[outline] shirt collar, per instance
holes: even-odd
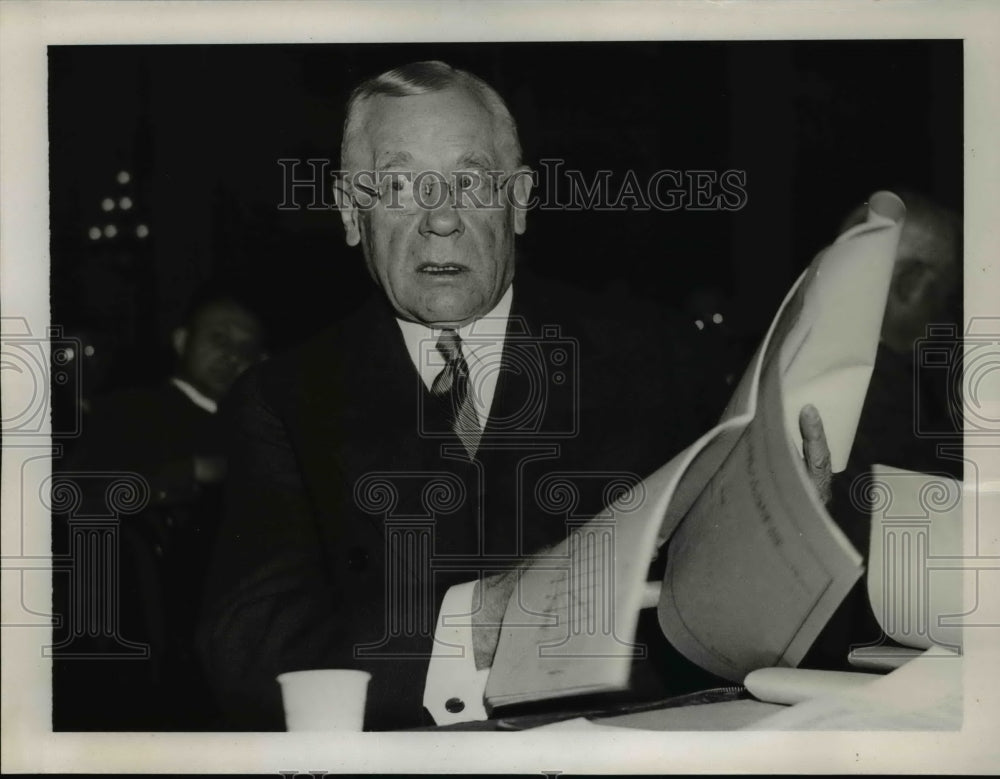
[[[420,374],[425,383],[429,388],[444,365],[444,360],[434,347],[444,328],[435,328],[397,318],[411,361]],[[494,308],[485,315],[456,330],[463,342],[463,352],[467,357],[484,343],[493,346],[499,345],[502,349],[512,302],[513,286],[511,284]],[[464,342],[469,341],[467,350]],[[474,339],[485,339],[478,342]]]
[[[206,411],[213,414],[217,413],[218,403],[213,399],[208,397],[199,391],[189,383],[177,377],[171,377],[171,383],[175,386],[191,400],[196,405]]]

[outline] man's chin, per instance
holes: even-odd
[[[458,329],[474,321],[483,315],[476,313],[464,315],[455,314],[451,315],[438,314],[434,315],[429,315],[425,318],[420,320],[423,325],[437,329]]]
[[[423,305],[416,310],[414,318],[425,325],[436,328],[451,328],[456,329],[469,323],[485,315],[489,310],[482,305],[476,306],[465,300],[447,300],[443,301],[435,301],[430,305]]]

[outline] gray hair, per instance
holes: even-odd
[[[398,97],[419,95],[454,88],[464,89],[480,101],[491,114],[498,132],[501,153],[511,161],[513,167],[520,164],[522,154],[516,124],[505,102],[496,90],[480,78],[466,71],[460,70],[440,61],[422,61],[397,67],[364,82],[354,89],[348,101],[341,151],[341,168],[346,171],[352,170],[352,158],[367,117],[366,106],[373,97],[382,96]]]

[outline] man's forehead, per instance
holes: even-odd
[[[378,168],[399,167],[442,162],[488,165],[498,164],[496,130],[492,114],[473,94],[463,89],[450,89],[418,95],[400,97],[378,96],[372,99],[365,125],[365,135],[371,160]]]

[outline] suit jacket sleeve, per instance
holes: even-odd
[[[338,629],[338,601],[331,575],[321,564],[320,540],[312,507],[303,487],[295,454],[282,418],[265,396],[261,374],[255,369],[244,376],[231,393],[227,413],[231,447],[227,510],[217,545],[215,565],[208,585],[206,609],[199,641],[205,666],[219,701],[231,724],[238,729],[283,729],[280,689],[274,677],[281,672],[344,665],[345,638]]]

